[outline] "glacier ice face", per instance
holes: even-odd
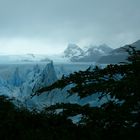
[[[12,76],[9,81],[9,84],[15,87],[18,87],[22,85],[24,81],[23,82],[22,78],[19,73],[19,69],[20,68],[16,67],[14,72]]]
[[[29,64],[4,64],[0,65],[0,94],[2,95],[6,95],[11,98],[15,98],[21,101],[23,101],[27,98],[29,98],[32,93],[36,90],[42,87],[47,86],[51,84],[57,80],[57,78],[52,61],[51,63]]]
[[[34,96],[32,99],[31,96],[34,92],[42,87],[44,87],[52,84],[53,83],[63,75],[67,75],[74,71],[83,70],[87,69],[90,66],[87,64],[54,64],[51,62],[46,63],[42,62],[44,63],[37,63],[7,64],[0,64],[0,95],[5,95],[13,99],[16,104],[21,104],[29,108],[34,108],[42,109],[43,107],[53,105],[57,103],[78,103],[82,105],[84,105],[88,103],[93,106],[96,106],[98,101],[98,96],[93,97],[95,96],[88,97],[84,99],[80,99],[80,97],[75,94],[69,96],[69,92],[68,94],[67,90],[76,85],[69,85],[67,86],[63,89],[55,89],[49,92],[45,92],[43,93],[39,96]],[[93,99],[96,98],[96,100]]]
[[[28,107],[37,107],[41,108],[45,105],[49,106],[56,103],[65,102],[69,102],[74,103],[78,102],[79,98],[75,95],[71,96],[67,98],[69,94],[68,95],[67,90],[72,86],[70,85],[62,90],[58,89],[52,90],[52,91],[48,93],[44,93],[39,96],[34,96],[36,97],[31,98],[31,96],[34,92],[42,87],[48,86],[49,85],[53,83],[64,74],[67,75],[72,72],[78,70],[79,66],[65,65],[65,66],[61,64],[59,65],[55,65],[55,69],[52,62],[48,62],[50,63],[39,63],[15,64],[0,64],[0,95],[5,95],[9,97],[10,98],[14,99],[15,103],[19,103],[19,102],[27,106]],[[82,66],[83,70],[87,68],[87,64],[86,67]]]

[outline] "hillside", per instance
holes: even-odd
[[[137,41],[131,44],[127,45],[126,45],[122,47],[115,49],[112,51],[107,55],[100,58],[97,62],[97,63],[104,64],[113,64],[121,62],[122,62],[126,61],[124,62],[128,61],[126,60],[128,56],[128,53],[126,51],[129,47],[130,46],[134,47],[137,49],[135,50],[140,50],[140,40]]]

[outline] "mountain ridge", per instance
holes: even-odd
[[[98,63],[104,64],[108,64],[113,63],[111,64],[122,62],[127,62],[127,60],[128,54],[126,50],[130,47],[129,46],[135,47],[136,50],[140,50],[140,40],[138,40],[133,43],[125,45],[121,47],[117,48],[113,50],[107,55],[100,58],[97,62]]]
[[[69,44],[67,48],[65,49],[64,54],[64,58],[69,58],[71,62],[96,62],[101,56],[106,55],[111,51],[114,50],[105,44],[99,45],[100,46],[96,46],[90,45],[85,47],[87,48],[83,48],[83,49],[78,46],[79,45],[73,44]]]

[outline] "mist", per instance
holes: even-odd
[[[61,53],[66,48],[68,43],[75,43],[82,47],[86,46],[90,44],[97,45],[104,43],[108,44],[110,47],[115,48],[119,47],[123,45],[131,43],[139,39],[140,33],[139,25],[140,21],[140,8],[139,10],[140,0],[132,0],[77,0],[19,0],[0,0],[0,54],[18,54],[29,53],[46,54]]]

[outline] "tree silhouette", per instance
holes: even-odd
[[[36,95],[45,94],[46,91],[52,90],[56,88],[63,88],[70,84],[76,84],[68,91],[70,95],[77,93],[82,98],[89,96],[96,93],[100,93],[100,99],[108,97],[108,101],[104,103],[99,107],[93,107],[87,104],[83,106],[76,104],[65,103],[53,105],[49,107],[45,107],[43,111],[39,112],[35,111],[30,111],[25,108],[19,108],[14,105],[9,99],[3,96],[0,96],[0,138],[6,140],[13,139],[30,140],[34,140],[38,139],[43,140],[49,139],[50,140],[78,140],[76,139],[85,140],[98,140],[107,139],[116,140],[121,139],[134,140],[140,138],[140,72],[140,51],[136,50],[131,46],[126,50],[129,54],[128,61],[127,63],[123,63],[111,65],[108,65],[104,68],[100,68],[97,66],[93,68],[91,67],[85,71],[81,71],[73,73],[66,77],[64,76],[53,84],[47,87],[42,88],[37,91],[34,96]],[[76,124],[72,123],[71,117],[81,114],[81,119]],[[60,113],[56,111],[61,110]]]
[[[36,93],[36,95],[39,95],[56,88],[63,88],[73,82],[76,86],[72,88],[68,91],[70,95],[77,93],[82,98],[83,98],[96,93],[100,93],[100,99],[107,97],[111,97],[110,98],[107,103],[102,104],[101,108],[95,107],[87,107],[81,106],[80,112],[75,104],[69,108],[68,105],[64,106],[67,111],[72,115],[71,113],[74,112],[77,114],[82,114],[83,116],[81,120],[81,124],[85,124],[85,127],[88,127],[96,132],[100,131],[100,133],[113,139],[124,137],[129,139],[136,136],[140,136],[139,134],[140,130],[140,90],[140,51],[131,46],[126,49],[129,55],[127,63],[113,64],[108,65],[104,68],[100,68],[97,66],[93,68],[89,68],[85,71],[75,72],[66,77],[64,77],[56,82],[50,86],[39,89]],[[66,114],[66,110],[62,113]],[[58,107],[56,106],[55,110]]]

